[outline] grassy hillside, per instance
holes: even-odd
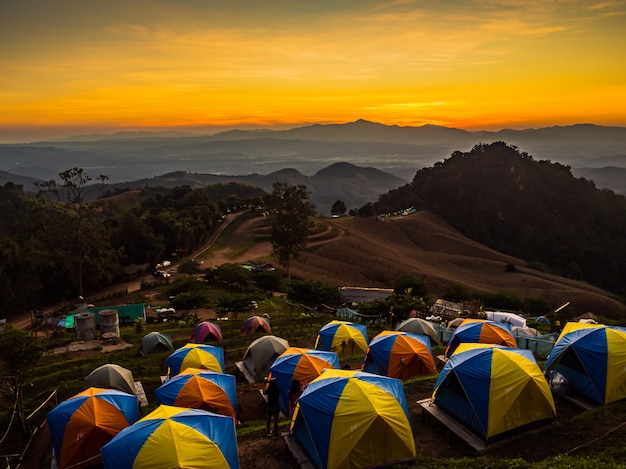
[[[626,318],[626,307],[607,292],[583,282],[556,276],[530,268],[524,260],[505,255],[469,239],[430,213],[423,211],[411,215],[387,218],[383,222],[370,218],[341,218],[323,221],[333,228],[336,236],[321,243],[311,242],[308,250],[292,266],[292,274],[302,278],[310,278],[339,285],[353,285],[375,287],[390,287],[399,275],[408,273],[423,276],[430,292],[441,292],[450,285],[461,284],[471,289],[485,291],[504,290],[514,292],[523,297],[529,296],[545,298],[555,307],[569,301],[573,310],[580,314],[590,311],[611,318]],[[506,264],[515,265],[515,272],[505,272]]]

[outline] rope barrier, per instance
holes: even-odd
[[[602,435],[586,443],[580,445],[564,453],[566,455],[568,455],[573,452],[579,449],[594,443],[600,440],[608,435],[613,432],[617,430],[623,426],[626,425],[626,422],[622,422],[617,426],[610,430],[606,432]]]

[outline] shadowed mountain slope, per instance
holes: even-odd
[[[626,293],[623,279],[626,274],[626,198],[607,190],[599,190],[588,180],[575,178],[567,166],[547,161],[537,161],[531,156],[501,142],[486,145],[477,145],[470,153],[455,152],[443,162],[418,171],[412,183],[383,195],[375,206],[377,214],[412,207],[427,210],[441,218],[470,238],[499,251],[545,265],[551,271],[570,278],[583,280],[622,295]]]

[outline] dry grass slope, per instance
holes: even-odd
[[[342,218],[325,220],[338,236],[324,243],[314,243],[292,266],[292,274],[298,277],[314,279],[339,285],[356,285],[374,287],[389,287],[401,273],[424,275],[430,291],[437,292],[449,284],[462,284],[472,289],[488,291],[505,290],[524,296],[543,297],[556,306],[569,301],[576,312],[583,313],[589,311],[611,318],[626,318],[626,307],[605,291],[582,282],[571,280],[530,269],[523,260],[504,255],[467,238],[428,212],[420,212],[412,215],[389,218],[384,221],[359,218]],[[508,262],[516,265],[516,273],[505,273],[505,266]]]

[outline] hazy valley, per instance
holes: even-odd
[[[626,189],[626,128],[597,126],[588,124],[535,129],[470,132],[460,129],[433,126],[413,127],[390,126],[359,120],[345,124],[315,125],[279,131],[231,131],[208,135],[176,135],[144,132],[78,136],[60,141],[0,145],[0,170],[14,176],[2,175],[0,182],[15,176],[48,180],[56,177],[58,173],[72,167],[82,167],[91,175],[107,175],[111,184],[154,177],[178,171],[192,173],[233,176],[260,174],[266,175],[287,168],[292,168],[309,177],[334,163],[347,162],[357,166],[375,168],[409,182],[417,170],[447,158],[453,151],[469,151],[475,144],[502,141],[515,146],[541,160],[548,160],[571,166],[576,177],[593,177],[598,186],[623,193]]]

